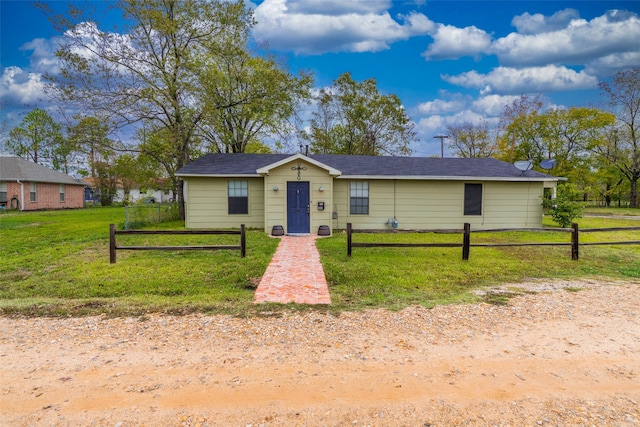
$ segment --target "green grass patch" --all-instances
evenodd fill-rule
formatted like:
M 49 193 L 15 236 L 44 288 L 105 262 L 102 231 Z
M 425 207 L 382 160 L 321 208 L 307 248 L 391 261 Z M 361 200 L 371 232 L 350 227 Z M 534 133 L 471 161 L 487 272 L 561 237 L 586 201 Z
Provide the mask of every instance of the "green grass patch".
M 559 278 L 604 277 L 615 279 L 640 279 L 640 245 L 581 246 L 579 261 L 572 261 L 570 246 L 476 247 L 470 248 L 470 261 L 462 261 L 462 248 L 353 248 L 352 258 L 347 257 L 346 234 L 337 232 L 333 237 L 317 241 L 334 305 L 348 309 L 374 307 L 397 309 L 416 304 L 430 307 L 444 303 L 466 302 L 473 299 L 468 290 L 536 278 Z M 489 243 L 570 242 L 572 234 L 564 232 L 504 232 L 500 233 L 472 233 L 471 243 Z M 462 235 L 416 234 L 354 234 L 353 242 L 411 243 L 462 242 Z M 640 226 L 640 221 L 632 220 L 584 217 L 577 220 L 580 228 L 592 228 Z M 603 241 L 640 240 L 640 231 L 581 233 L 581 241 Z M 550 219 L 546 217 L 544 227 L 554 227 Z M 502 303 L 504 298 L 494 298 L 491 303 Z
M 81 210 L 22 213 L 10 213 L 0 216 L 0 251 L 5 255 L 0 258 L 0 313 L 14 313 L 50 315 L 78 315 L 91 313 L 136 314 L 150 311 L 181 312 L 201 311 L 239 314 L 253 310 L 253 292 L 279 242 L 260 231 L 251 230 L 247 232 L 247 257 L 241 259 L 239 251 L 117 251 L 117 264 L 109 264 L 109 224 L 123 222 L 125 208 L 94 208 Z M 153 246 L 200 245 L 239 245 L 239 235 L 183 236 L 124 235 L 117 237 L 118 245 Z M 154 229 L 184 229 L 181 220 L 147 227 Z
M 279 241 L 258 230 L 249 230 L 247 236 L 247 258 L 241 258 L 238 251 L 118 251 L 116 264 L 109 264 L 109 223 L 120 224 L 125 216 L 125 209 L 113 207 L 63 211 L 31 212 L 7 212 L 0 215 L 0 315 L 74 316 L 104 313 L 111 316 L 140 315 L 151 312 L 180 314 L 197 312 L 230 314 L 238 316 L 276 316 L 287 310 L 320 310 L 330 312 L 376 308 L 401 309 L 410 305 L 434 306 L 439 304 L 462 303 L 479 300 L 468 290 L 505 283 L 515 283 L 531 278 L 560 278 L 601 277 L 632 280 L 640 279 L 640 246 L 622 245 L 580 247 L 580 261 L 571 261 L 570 247 L 529 247 L 471 248 L 470 261 L 462 261 L 461 248 L 354 248 L 352 258 L 346 256 L 346 235 L 341 232 L 317 241 L 334 305 L 329 307 L 288 304 L 253 304 L 255 288 L 270 261 Z M 118 245 L 238 245 L 239 235 L 176 236 L 155 235 L 118 235 Z M 570 233 L 472 233 L 472 242 L 527 242 L 570 241 Z M 388 242 L 461 242 L 463 236 L 436 234 L 374 235 L 356 234 L 353 241 Z M 585 217 L 577 220 L 581 228 L 639 226 L 640 221 L 628 219 Z M 640 240 L 640 232 L 583 233 L 580 241 Z M 173 230 L 185 228 L 180 220 L 151 225 L 145 228 Z M 506 303 L 499 295 L 489 302 L 496 304 Z M 553 227 L 553 223 L 545 217 L 545 226 Z

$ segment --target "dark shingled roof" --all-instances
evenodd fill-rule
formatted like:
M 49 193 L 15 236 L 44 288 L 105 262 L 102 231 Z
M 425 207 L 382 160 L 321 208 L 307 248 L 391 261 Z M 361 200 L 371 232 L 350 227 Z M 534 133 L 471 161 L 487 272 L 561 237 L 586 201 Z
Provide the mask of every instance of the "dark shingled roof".
M 84 185 L 84 183 L 70 176 L 26 160 L 18 157 L 0 157 L 0 181 L 16 181 L 18 180 L 30 182 L 56 183 L 74 185 Z
M 524 176 L 521 171 L 511 164 L 492 158 L 436 158 L 414 157 L 362 156 L 318 154 L 313 154 L 306 157 L 343 172 L 341 177 L 360 176 L 389 178 L 398 177 L 453 177 L 516 178 L 524 178 L 555 179 L 552 176 L 531 170 L 526 172 Z M 208 154 L 180 169 L 177 174 L 185 176 L 202 175 L 257 175 L 257 170 L 293 156 L 289 154 Z

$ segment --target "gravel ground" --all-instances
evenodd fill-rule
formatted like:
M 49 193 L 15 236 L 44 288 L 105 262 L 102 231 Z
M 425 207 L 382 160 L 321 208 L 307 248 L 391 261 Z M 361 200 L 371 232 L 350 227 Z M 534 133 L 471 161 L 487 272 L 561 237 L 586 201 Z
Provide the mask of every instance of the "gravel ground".
M 640 282 L 608 283 L 593 281 L 538 281 L 501 287 L 490 291 L 501 295 L 508 291 L 525 292 L 512 297 L 506 305 L 481 304 L 440 306 L 433 309 L 414 307 L 398 312 L 374 310 L 337 316 L 312 312 L 286 312 L 269 317 L 245 319 L 223 316 L 194 315 L 181 317 L 158 315 L 111 319 L 100 317 L 61 319 L 0 318 L 0 424 L 10 426 L 245 426 L 541 426 L 640 426 Z

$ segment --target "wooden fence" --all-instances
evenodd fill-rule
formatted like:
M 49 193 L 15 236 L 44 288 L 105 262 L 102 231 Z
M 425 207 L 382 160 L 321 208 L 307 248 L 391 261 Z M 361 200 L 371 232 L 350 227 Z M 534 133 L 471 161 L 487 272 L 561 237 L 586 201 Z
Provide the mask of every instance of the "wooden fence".
M 631 231 L 639 231 L 640 227 L 589 228 L 579 229 L 578 224 L 573 223 L 571 228 L 513 228 L 474 230 L 473 233 L 521 232 L 548 232 L 571 233 L 571 242 L 553 242 L 481 243 L 471 244 L 471 228 L 469 223 L 465 223 L 463 229 L 429 229 L 425 230 L 407 229 L 392 229 L 388 230 L 368 229 L 352 229 L 352 223 L 347 223 L 347 255 L 352 257 L 352 248 L 358 247 L 462 247 L 462 260 L 469 260 L 470 247 L 494 247 L 517 246 L 571 246 L 571 255 L 573 260 L 579 260 L 579 247 L 590 245 L 640 245 L 640 241 L 632 240 L 609 242 L 590 242 L 580 243 L 580 233 Z M 353 242 L 353 237 L 355 233 L 378 234 L 397 234 L 424 233 L 447 234 L 462 234 L 462 243 L 384 243 L 362 242 Z
M 110 264 L 116 263 L 116 251 L 119 250 L 239 250 L 242 258 L 246 257 L 246 239 L 245 224 L 240 225 L 240 230 L 116 230 L 115 224 L 110 224 Z M 240 241 L 239 245 L 211 245 L 189 246 L 118 246 L 116 240 L 116 235 L 133 235 L 131 234 L 140 235 L 144 234 L 149 235 L 240 235 Z

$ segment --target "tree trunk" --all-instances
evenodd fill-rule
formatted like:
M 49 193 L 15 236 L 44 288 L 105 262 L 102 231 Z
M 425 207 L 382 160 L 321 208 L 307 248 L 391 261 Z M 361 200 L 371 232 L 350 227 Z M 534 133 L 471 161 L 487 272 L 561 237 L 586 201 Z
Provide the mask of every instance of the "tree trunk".
M 638 207 L 637 200 L 638 198 L 637 183 L 640 176 L 633 176 L 631 180 L 630 200 L 630 204 L 629 207 L 632 208 L 636 208 Z

